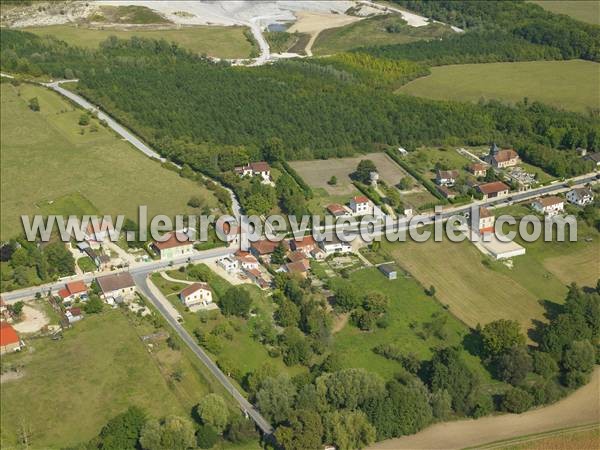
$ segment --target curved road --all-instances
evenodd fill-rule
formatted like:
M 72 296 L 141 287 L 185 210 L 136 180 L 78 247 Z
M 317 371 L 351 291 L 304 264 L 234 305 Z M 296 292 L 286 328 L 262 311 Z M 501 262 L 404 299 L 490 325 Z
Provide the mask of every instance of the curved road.
M 61 84 L 71 82 L 78 82 L 77 78 L 71 80 L 64 80 L 41 84 L 55 91 L 86 110 L 96 114 L 100 120 L 105 120 L 109 127 L 125 140 L 131 143 L 134 147 L 142 152 L 149 157 L 162 162 L 168 161 L 165 158 L 145 144 L 142 140 L 110 116 L 81 96 L 60 86 Z M 241 207 L 239 202 L 233 191 L 220 183 L 216 180 L 211 180 L 228 191 L 231 197 L 233 214 L 238 220 L 241 212 Z M 171 163 L 180 168 L 177 164 Z M 258 32 L 262 35 L 258 27 Z

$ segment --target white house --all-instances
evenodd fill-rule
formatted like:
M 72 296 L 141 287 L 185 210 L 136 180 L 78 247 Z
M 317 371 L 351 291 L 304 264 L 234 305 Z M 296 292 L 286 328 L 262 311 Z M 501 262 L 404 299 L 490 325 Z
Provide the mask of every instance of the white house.
M 101 298 L 106 300 L 111 299 L 117 300 L 120 299 L 130 299 L 135 295 L 136 287 L 133 279 L 129 272 L 121 272 L 97 278 L 96 280 L 101 290 Z
M 180 256 L 189 255 L 193 254 L 194 248 L 194 243 L 186 233 L 175 232 L 165 235 L 161 241 L 155 241 L 153 244 L 154 249 L 160 256 L 161 260 L 170 259 Z
M 363 215 L 371 213 L 371 208 L 369 199 L 365 196 L 356 196 L 350 200 L 350 207 L 352 211 L 355 215 Z
M 263 182 L 270 182 L 270 165 L 266 162 L 263 161 L 259 162 L 250 163 L 247 165 L 235 167 L 234 172 L 243 177 L 246 176 L 260 176 L 263 180 Z
M 323 240 L 319 242 L 319 245 L 328 256 L 335 253 L 347 253 L 352 251 L 352 248 L 350 242 L 342 241 L 334 234 L 331 240 Z
M 593 193 L 591 189 L 585 188 L 575 188 L 567 193 L 566 197 L 569 203 L 575 204 L 579 206 L 584 206 L 592 203 L 594 199 Z
M 536 199 L 532 202 L 532 206 L 535 211 L 542 213 L 548 217 L 552 217 L 558 214 L 564 210 L 564 200 L 559 197 L 555 196 L 549 196 Z
M 258 260 L 252 255 L 248 252 L 238 251 L 236 254 L 236 259 L 240 267 L 245 271 L 254 269 L 258 269 L 259 265 Z
M 453 186 L 458 178 L 459 174 L 458 170 L 439 170 L 439 168 L 436 172 L 436 183 L 441 186 Z
M 494 232 L 494 227 L 495 217 L 486 207 L 481 207 L 479 210 L 479 215 L 478 230 L 480 234 L 489 233 Z
M 88 222 L 84 236 L 85 241 L 93 248 L 99 248 L 104 241 L 109 239 L 114 232 L 114 228 L 112 222 L 103 218 L 96 218 L 94 217 Z
M 232 272 L 236 271 L 239 267 L 238 260 L 228 256 L 227 256 L 217 261 L 217 264 L 222 267 L 222 268 L 228 272 Z
M 69 308 L 71 309 L 67 309 L 65 315 L 69 323 L 73 323 L 83 319 L 83 316 L 81 312 L 80 308 Z
M 184 305 L 191 308 L 197 306 L 206 306 L 213 302 L 212 296 L 212 292 L 209 285 L 206 283 L 195 283 L 185 288 L 180 292 L 179 296 Z

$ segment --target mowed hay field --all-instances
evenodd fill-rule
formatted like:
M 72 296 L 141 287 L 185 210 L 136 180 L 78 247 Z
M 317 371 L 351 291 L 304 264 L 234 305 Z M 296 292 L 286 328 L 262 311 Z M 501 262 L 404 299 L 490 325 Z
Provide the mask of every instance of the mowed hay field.
M 551 257 L 544 260 L 544 267 L 557 276 L 560 280 L 566 284 L 574 282 L 581 286 L 594 286 L 600 277 L 600 245 L 596 244 L 589 244 L 586 248 L 571 254 Z
M 325 160 L 295 161 L 289 163 L 293 169 L 297 171 L 304 181 L 314 188 L 326 190 L 329 195 L 341 195 L 350 194 L 355 191 L 350 175 L 355 171 L 358 165 L 361 160 L 371 160 L 377 168 L 381 179 L 389 185 L 396 185 L 403 177 L 407 175 L 402 168 L 395 163 L 389 156 L 384 153 L 371 153 L 355 157 L 341 158 L 333 158 Z M 333 175 L 337 177 L 337 185 L 331 186 L 327 183 Z
M 530 2 L 534 3 L 551 12 L 559 14 L 564 14 L 581 21 L 597 25 L 600 25 L 600 3 L 596 0 L 535 0 Z
M 125 214 L 137 222 L 138 205 L 147 205 L 149 214 L 163 214 L 192 213 L 196 211 L 186 205 L 191 196 L 197 196 L 208 206 L 217 206 L 217 201 L 207 189 L 166 169 L 114 135 L 110 130 L 98 125 L 98 131 L 92 133 L 91 126 L 81 127 L 77 124 L 82 112 L 63 100 L 59 95 L 44 88 L 25 84 L 15 87 L 8 83 L 1 83 L 1 134 L 0 141 L 1 179 L 1 239 L 17 236 L 21 230 L 20 214 L 94 214 Z M 41 111 L 33 113 L 27 105 L 28 99 L 38 97 Z M 97 124 L 94 118 L 92 124 Z
M 483 256 L 471 242 L 452 243 L 445 236 L 443 242 L 436 242 L 432 239 L 424 243 L 408 242 L 397 244 L 385 244 L 385 248 L 391 253 L 396 261 L 426 287 L 434 286 L 438 300 L 444 305 L 448 305 L 450 312 L 471 327 L 475 327 L 478 323 L 482 325 L 501 318 L 517 320 L 526 329 L 531 328 L 532 319 L 542 319 L 545 311 L 535 295 L 508 276 L 486 267 L 483 263 Z
M 222 58 L 248 58 L 253 50 L 253 46 L 243 33 L 249 28 L 238 26 L 186 26 L 179 28 L 168 28 L 164 27 L 160 29 L 132 28 L 128 29 L 120 28 L 97 28 L 77 27 L 70 25 L 55 25 L 51 26 L 26 28 L 23 30 L 42 36 L 51 35 L 72 45 L 90 48 L 97 48 L 101 42 L 111 36 L 115 36 L 121 39 L 129 39 L 134 36 L 157 40 L 164 39 L 169 42 L 175 42 L 180 46 L 198 54 L 206 54 L 210 56 Z
M 22 428 L 31 432 L 31 448 L 45 449 L 70 447 L 93 438 L 108 420 L 133 405 L 139 406 L 151 416 L 158 417 L 171 414 L 187 416 L 191 407 L 208 392 L 208 387 L 202 383 L 199 374 L 190 372 L 190 368 L 182 363 L 183 381 L 173 389 L 169 387 L 169 373 L 163 373 L 163 363 L 159 361 L 158 352 L 165 358 L 177 359 L 180 354 L 169 350 L 164 342 L 160 344 L 165 350 L 158 351 L 156 344 L 152 355 L 121 311 L 112 311 L 88 316 L 64 333 L 64 339 L 57 341 L 45 338 L 28 341 L 28 349 L 23 353 L 3 357 L 3 364 L 22 364 L 24 373 L 21 378 L 3 383 L 1 399 L 1 448 L 22 448 L 17 439 Z M 191 383 L 186 391 L 189 399 L 182 401 L 177 391 Z M 152 327 L 148 327 L 147 333 L 154 331 Z M 175 370 L 177 363 L 170 370 Z
M 564 61 L 508 62 L 502 63 L 453 65 L 432 68 L 431 75 L 412 81 L 401 88 L 396 92 L 436 99 L 442 99 L 477 102 L 481 99 L 496 99 L 512 103 L 522 101 L 525 96 L 531 101 L 539 101 L 556 107 L 579 112 L 587 112 L 588 108 L 597 108 L 600 94 L 600 64 L 594 62 L 578 60 Z

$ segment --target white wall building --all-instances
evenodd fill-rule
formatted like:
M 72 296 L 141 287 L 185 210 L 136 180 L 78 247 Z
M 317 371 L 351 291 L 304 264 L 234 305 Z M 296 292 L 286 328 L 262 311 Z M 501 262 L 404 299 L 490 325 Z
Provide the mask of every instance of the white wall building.
M 206 283 L 195 283 L 185 288 L 180 292 L 179 296 L 184 305 L 188 307 L 203 306 L 207 306 L 213 302 L 212 296 L 212 292 L 209 285 Z

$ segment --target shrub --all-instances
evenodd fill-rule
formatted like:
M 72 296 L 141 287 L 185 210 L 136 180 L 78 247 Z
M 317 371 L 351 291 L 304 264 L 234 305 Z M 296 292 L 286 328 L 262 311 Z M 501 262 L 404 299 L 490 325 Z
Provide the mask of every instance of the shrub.
M 511 388 L 506 392 L 502 398 L 501 406 L 503 410 L 514 413 L 521 413 L 529 409 L 534 404 L 534 400 L 533 396 L 526 391 L 522 389 L 518 388 Z

